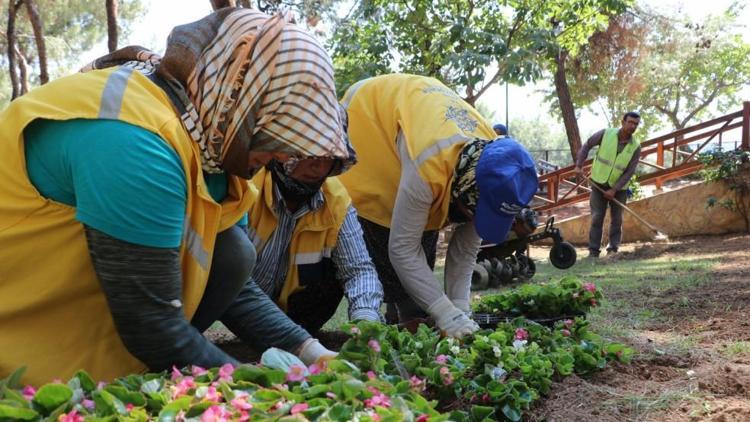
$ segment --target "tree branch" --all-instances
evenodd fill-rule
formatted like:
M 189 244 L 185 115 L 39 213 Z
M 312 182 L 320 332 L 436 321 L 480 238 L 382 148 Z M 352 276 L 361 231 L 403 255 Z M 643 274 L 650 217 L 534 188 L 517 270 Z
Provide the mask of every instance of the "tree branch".
M 26 8 L 33 31 L 36 45 L 40 71 L 40 80 L 41 84 L 46 84 L 49 80 L 47 60 L 46 44 L 43 29 L 43 24 L 35 0 L 25 0 Z

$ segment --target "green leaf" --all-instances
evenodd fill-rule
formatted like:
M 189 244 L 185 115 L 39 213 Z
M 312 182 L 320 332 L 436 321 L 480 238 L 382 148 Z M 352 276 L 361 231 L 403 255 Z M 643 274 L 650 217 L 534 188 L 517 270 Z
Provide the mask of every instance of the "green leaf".
M 11 389 L 21 389 L 21 380 L 26 370 L 26 366 L 22 366 L 14 371 L 13 373 L 4 379 L 0 380 L 0 385 L 5 385 Z
M 186 411 L 189 409 L 192 398 L 190 397 L 182 397 L 164 406 L 160 412 L 158 416 L 158 422 L 174 422 L 176 415 L 181 411 Z
M 90 393 L 96 389 L 96 384 L 89 374 L 83 370 L 79 370 L 74 376 L 74 378 L 78 378 L 79 382 L 80 382 L 80 386 L 86 393 Z
M 140 388 L 140 391 L 147 394 L 152 393 L 157 393 L 161 390 L 162 386 L 162 381 L 158 379 L 153 379 L 143 383 Z
M 38 405 L 47 412 L 50 412 L 69 401 L 73 395 L 73 391 L 66 385 L 62 384 L 46 384 L 39 389 L 34 397 L 33 402 Z
M 495 411 L 496 410 L 492 407 L 475 405 L 471 407 L 471 415 L 474 421 L 483 421 L 489 418 L 494 415 Z
M 39 418 L 40 416 L 37 412 L 32 409 L 12 406 L 4 404 L 0 404 L 0 420 L 6 420 L 4 419 L 15 420 L 34 420 Z
M 116 415 L 118 414 L 123 415 L 127 413 L 124 403 L 113 394 L 105 390 L 97 390 L 91 395 L 95 403 L 95 408 L 97 413 L 103 413 L 106 415 Z
M 512 407 L 508 404 L 507 404 L 502 407 L 502 411 L 506 418 L 514 422 L 520 421 L 521 419 L 521 414 L 520 410 L 516 407 Z
M 199 416 L 203 414 L 205 410 L 212 406 L 215 403 L 207 402 L 203 402 L 195 405 L 190 408 L 185 415 L 186 418 L 191 418 Z
M 337 403 L 332 406 L 326 413 L 331 420 L 345 422 L 351 420 L 353 415 L 353 411 L 352 407 L 341 403 Z
M 22 394 L 14 390 L 9 389 L 7 386 L 3 385 L 1 390 L 2 394 L 1 398 L 2 396 L 7 401 L 15 402 L 24 407 L 28 407 L 28 401 L 24 398 Z

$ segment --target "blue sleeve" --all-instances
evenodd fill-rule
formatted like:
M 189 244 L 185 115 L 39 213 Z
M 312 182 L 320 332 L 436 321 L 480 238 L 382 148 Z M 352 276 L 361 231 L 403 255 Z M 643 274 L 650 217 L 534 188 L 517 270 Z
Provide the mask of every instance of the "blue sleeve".
M 181 246 L 187 197 L 186 178 L 179 158 L 171 146 L 159 136 L 142 128 L 116 120 L 76 120 L 65 121 L 35 121 L 25 132 L 27 155 L 30 149 L 38 152 L 27 158 L 27 167 L 45 167 L 45 172 L 51 179 L 67 185 L 54 187 L 59 191 L 71 191 L 76 211 L 76 218 L 83 223 L 120 240 L 144 246 L 170 248 Z M 45 179 L 34 180 L 30 172 L 30 179 L 44 196 Z M 49 199 L 65 202 L 64 198 L 55 198 L 53 193 Z

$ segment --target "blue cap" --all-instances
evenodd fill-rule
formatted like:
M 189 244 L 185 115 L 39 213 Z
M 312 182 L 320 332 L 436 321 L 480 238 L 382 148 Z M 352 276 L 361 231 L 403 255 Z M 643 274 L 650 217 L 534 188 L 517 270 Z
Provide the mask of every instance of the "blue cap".
M 480 156 L 476 169 L 476 180 L 479 191 L 479 195 L 474 217 L 474 223 L 478 234 L 484 241 L 492 243 L 500 243 L 506 240 L 510 228 L 516 215 L 531 201 L 538 188 L 538 180 L 534 161 L 531 156 L 519 142 L 494 141 L 486 146 Z
M 500 134 L 507 135 L 508 133 L 507 128 L 505 125 L 498 123 L 493 126 L 493 128 L 495 131 L 499 131 L 502 133 Z

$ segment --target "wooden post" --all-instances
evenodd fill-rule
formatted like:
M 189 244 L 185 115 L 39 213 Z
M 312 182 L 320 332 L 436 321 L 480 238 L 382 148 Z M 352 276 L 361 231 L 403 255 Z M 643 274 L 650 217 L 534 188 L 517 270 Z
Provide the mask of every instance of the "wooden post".
M 665 166 L 664 165 L 664 142 L 659 142 L 657 146 L 657 151 L 656 164 L 661 167 Z M 662 186 L 663 182 L 663 179 L 657 177 L 655 184 L 657 191 L 661 191 Z
M 740 148 L 744 150 L 750 150 L 750 101 L 744 101 L 743 104 L 742 129 L 742 138 Z

